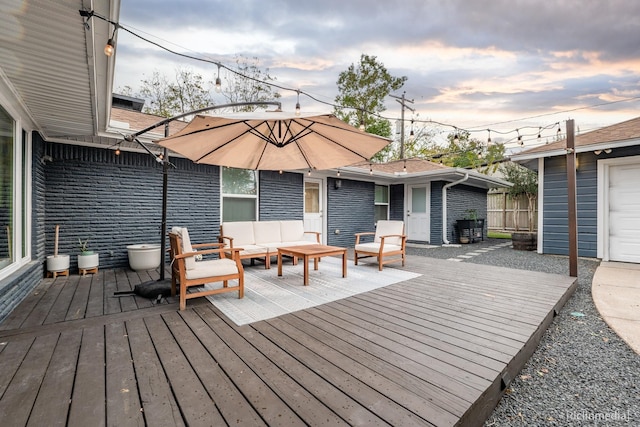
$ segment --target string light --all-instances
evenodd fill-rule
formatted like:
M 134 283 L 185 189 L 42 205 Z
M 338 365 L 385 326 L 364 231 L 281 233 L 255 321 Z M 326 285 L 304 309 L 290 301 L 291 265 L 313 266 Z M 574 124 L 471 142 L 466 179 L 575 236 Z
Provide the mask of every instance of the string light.
M 337 177 L 340 177 L 340 171 L 338 168 L 337 173 Z
M 215 83 L 215 91 L 218 93 L 220 93 L 222 89 L 221 87 L 220 70 L 221 65 L 219 63 L 218 65 L 218 72 L 217 77 Z
M 112 35 L 108 40 L 105 46 L 104 50 L 104 54 L 109 57 L 113 55 L 115 48 L 115 41 L 114 41 L 116 30 L 118 29 L 118 25 L 114 23 L 114 29 Z
M 334 104 L 322 100 L 300 90 L 282 86 L 272 82 L 266 82 L 244 74 L 225 65 L 217 61 L 201 57 L 197 57 L 172 50 L 158 43 L 148 39 L 123 26 L 118 23 L 111 20 L 92 11 L 80 10 L 80 15 L 84 17 L 83 25 L 88 29 L 88 21 L 93 17 L 106 21 L 114 26 L 112 37 L 108 39 L 105 49 L 105 54 L 109 56 L 113 55 L 115 48 L 115 35 L 117 30 L 121 29 L 140 39 L 172 54 L 198 61 L 215 64 L 218 68 L 218 76 L 216 79 L 216 91 L 220 91 L 221 85 L 219 79 L 220 68 L 224 68 L 230 72 L 247 79 L 266 84 L 272 87 L 287 91 L 295 91 L 297 96 L 296 109 L 296 114 L 299 114 L 299 103 L 300 93 L 319 103 L 328 105 L 335 108 L 344 109 L 353 108 Z M 573 111 L 586 108 L 591 108 L 609 105 L 609 104 L 629 101 L 640 99 L 640 96 L 631 98 L 566 110 L 565 112 Z M 456 126 L 431 120 L 417 122 L 436 124 L 442 126 L 454 128 L 454 141 L 458 142 L 460 138 L 459 131 L 461 130 Z M 392 119 L 373 112 L 368 112 L 370 115 L 388 120 Z M 538 127 L 538 140 L 542 139 L 542 131 L 548 127 Z M 365 127 L 364 118 L 360 123 L 360 129 L 364 131 Z M 490 133 L 486 142 L 491 143 L 491 129 L 485 129 Z M 558 127 L 557 134 L 560 135 L 562 132 L 558 122 Z M 510 132 L 499 132 L 494 129 L 493 131 L 500 134 L 506 134 Z M 464 130 L 469 133 L 478 131 L 479 130 Z M 521 145 L 524 145 L 524 140 L 520 138 Z M 519 120 L 511 120 L 508 122 L 514 122 Z
M 300 117 L 301 111 L 299 100 L 300 90 L 297 90 L 297 100 L 295 108 L 295 115 Z
M 370 162 L 370 169 L 369 174 L 372 175 L 373 175 L 373 172 L 372 165 Z
M 403 170 L 403 172 L 407 172 L 406 162 L 406 158 L 404 161 Z
M 518 143 L 522 146 L 524 143 L 522 139 L 522 137 L 519 132 L 519 129 L 516 129 L 516 131 L 518 135 L 517 134 L 517 139 Z

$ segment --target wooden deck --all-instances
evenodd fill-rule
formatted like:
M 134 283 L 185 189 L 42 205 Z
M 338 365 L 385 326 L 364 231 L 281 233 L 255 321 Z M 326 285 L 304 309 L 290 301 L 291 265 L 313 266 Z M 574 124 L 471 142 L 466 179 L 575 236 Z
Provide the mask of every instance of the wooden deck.
M 94 426 L 269 425 L 403 425 L 481 425 L 492 412 L 506 386 L 532 354 L 553 317 L 576 288 L 575 278 L 419 257 L 408 257 L 406 269 L 423 274 L 418 278 L 303 311 L 239 327 L 232 323 L 204 298 L 189 301 L 187 310 L 178 312 L 177 302 L 154 305 L 139 297 L 112 297 L 115 290 L 125 290 L 154 277 L 125 270 L 100 271 L 96 276 L 47 278 L 0 326 L 0 416 L 3 426 L 46 425 Z

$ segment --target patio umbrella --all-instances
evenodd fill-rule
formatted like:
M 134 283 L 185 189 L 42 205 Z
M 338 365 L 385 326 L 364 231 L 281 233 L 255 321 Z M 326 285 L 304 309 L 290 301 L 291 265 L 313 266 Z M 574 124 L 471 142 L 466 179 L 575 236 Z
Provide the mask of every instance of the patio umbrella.
M 346 166 L 368 160 L 388 144 L 390 140 L 364 132 L 342 121 L 331 114 L 310 114 L 296 115 L 280 112 L 253 112 L 211 116 L 198 115 L 181 131 L 169 137 L 157 141 L 157 143 L 198 163 L 257 170 L 308 169 L 323 170 Z

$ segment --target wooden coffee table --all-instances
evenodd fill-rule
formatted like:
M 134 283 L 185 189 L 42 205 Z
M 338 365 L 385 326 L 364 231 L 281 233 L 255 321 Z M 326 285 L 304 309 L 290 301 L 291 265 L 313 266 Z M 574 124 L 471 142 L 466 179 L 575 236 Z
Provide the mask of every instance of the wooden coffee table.
M 322 245 L 318 244 L 314 244 L 312 245 L 308 245 L 294 246 L 278 248 L 277 262 L 278 266 L 278 276 L 282 276 L 282 256 L 286 255 L 303 259 L 304 267 L 304 286 L 308 285 L 309 269 L 309 259 L 314 259 L 314 270 L 318 270 L 318 262 L 321 257 L 337 255 L 342 255 L 342 277 L 347 277 L 347 249 L 339 247 Z

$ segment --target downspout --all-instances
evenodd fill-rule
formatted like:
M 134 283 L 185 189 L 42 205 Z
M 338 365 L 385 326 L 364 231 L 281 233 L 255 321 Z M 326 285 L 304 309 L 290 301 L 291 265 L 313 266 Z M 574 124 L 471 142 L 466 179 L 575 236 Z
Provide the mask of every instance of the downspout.
M 442 222 L 443 220 L 442 234 L 443 244 L 447 245 L 450 243 L 447 238 L 447 189 L 454 186 L 466 181 L 470 177 L 467 172 L 462 179 L 444 185 L 442 189 Z

